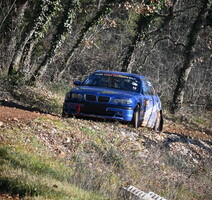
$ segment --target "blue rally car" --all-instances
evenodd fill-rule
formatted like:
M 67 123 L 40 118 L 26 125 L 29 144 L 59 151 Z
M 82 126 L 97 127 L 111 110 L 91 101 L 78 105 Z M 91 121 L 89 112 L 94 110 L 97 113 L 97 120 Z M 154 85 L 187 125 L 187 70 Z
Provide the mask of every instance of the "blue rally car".
M 75 88 L 71 89 L 66 95 L 64 103 L 63 108 L 62 116 L 89 116 L 96 117 L 113 119 L 130 122 L 137 128 L 140 126 L 146 126 L 150 127 L 159 132 L 162 131 L 163 121 L 161 103 L 159 96 L 156 93 L 151 82 L 145 77 L 140 75 L 122 72 L 108 71 L 98 70 L 93 73 L 84 80 L 83 82 L 77 81 L 74 82 Z

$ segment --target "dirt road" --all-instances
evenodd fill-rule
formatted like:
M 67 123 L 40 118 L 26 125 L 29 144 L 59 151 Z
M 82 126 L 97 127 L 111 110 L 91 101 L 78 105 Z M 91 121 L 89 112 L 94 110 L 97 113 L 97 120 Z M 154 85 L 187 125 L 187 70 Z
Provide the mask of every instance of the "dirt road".
M 38 117 L 40 117 L 48 114 L 46 114 L 35 111 L 31 111 L 23 108 L 10 107 L 4 106 L 0 106 L 0 126 L 1 126 L 13 123 L 25 123 L 29 122 Z M 174 123 L 171 121 L 166 120 L 164 126 L 164 128 L 163 132 L 167 133 L 171 133 L 178 134 L 191 137 L 195 139 L 198 139 L 207 140 L 211 139 L 211 133 L 207 133 L 207 131 L 197 130 L 194 129 L 181 124 L 175 123 Z
M 42 114 L 38 112 L 34 112 L 21 109 L 13 107 L 0 106 L 0 122 L 7 124 L 9 123 L 22 122 L 28 122 L 42 115 Z

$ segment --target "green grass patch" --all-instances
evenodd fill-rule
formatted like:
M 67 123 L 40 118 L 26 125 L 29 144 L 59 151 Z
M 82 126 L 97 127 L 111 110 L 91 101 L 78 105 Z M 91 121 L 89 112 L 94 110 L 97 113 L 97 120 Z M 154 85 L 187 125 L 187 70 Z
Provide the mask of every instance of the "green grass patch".
M 14 150 L 11 148 L 6 147 L 2 148 L 0 146 L 0 150 L 1 162 L 6 163 L 12 167 L 15 168 L 19 168 L 24 169 L 30 173 L 41 174 L 39 175 L 49 176 L 58 180 L 62 180 L 60 181 L 66 180 L 66 178 L 69 174 L 70 173 L 63 171 L 59 170 L 62 169 L 57 166 L 58 165 L 52 166 L 53 164 L 51 160 L 48 161 L 48 160 L 43 161 L 39 158 L 35 156 Z M 58 169 L 55 168 L 58 167 Z
M 86 135 L 87 135 L 91 136 L 96 135 L 96 131 L 88 127 L 81 127 L 80 130 Z
M 32 134 L 34 130 L 33 126 L 36 126 L 36 123 L 30 125 L 33 127 L 21 127 L 15 126 L 1 129 L 1 135 L 4 139 L 0 145 L 0 191 L 15 195 L 22 197 L 27 197 L 27 199 L 65 199 L 82 200 L 86 199 L 95 200 L 100 200 L 110 199 L 103 195 L 99 195 L 96 191 L 88 191 L 79 188 L 73 185 L 73 179 L 74 169 L 72 168 L 52 152 L 36 137 Z M 56 120 L 51 120 L 43 125 L 43 130 L 47 127 L 51 127 L 51 123 L 61 128 L 61 124 Z

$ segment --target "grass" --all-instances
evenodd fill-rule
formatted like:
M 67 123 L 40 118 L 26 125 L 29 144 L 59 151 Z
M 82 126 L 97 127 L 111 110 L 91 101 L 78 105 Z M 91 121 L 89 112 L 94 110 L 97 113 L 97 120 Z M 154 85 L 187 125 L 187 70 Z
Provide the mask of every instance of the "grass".
M 120 187 L 131 185 L 135 186 L 146 192 L 152 191 L 168 199 L 177 200 L 205 200 L 210 199 L 211 195 L 209 188 L 211 181 L 210 161 L 205 158 L 201 158 L 197 166 L 190 164 L 190 156 L 181 155 L 181 151 L 174 152 L 171 148 L 166 148 L 164 143 L 155 141 L 157 134 L 146 128 L 141 128 L 136 130 L 129 126 L 116 122 L 93 121 L 81 119 L 70 118 L 64 119 L 47 115 L 45 115 L 27 124 L 16 124 L 6 127 L 0 129 L 0 138 L 2 141 L 0 145 L 0 190 L 14 195 L 18 194 L 24 199 L 71 199 L 75 200 L 86 199 L 103 199 L 122 199 L 119 193 Z M 16 92 L 16 96 L 20 93 L 19 99 L 27 99 L 27 104 L 49 112 L 60 113 L 65 92 L 68 88 L 58 85 L 52 85 L 41 90 L 37 88 L 19 88 Z M 205 118 L 192 118 L 194 122 L 199 124 L 206 123 Z M 176 116 L 171 116 L 175 122 L 180 124 L 186 120 Z M 29 98 L 23 93 L 25 90 L 29 91 Z M 191 149 L 194 153 L 198 146 L 192 146 Z M 183 145 L 179 142 L 172 143 L 180 147 Z M 129 136 L 134 134 L 138 136 Z M 165 138 L 170 136 L 166 134 Z
M 7 128 L 1 130 L 1 135 L 4 139 L 0 146 L 0 190 L 14 195 L 18 195 L 21 197 L 37 199 L 74 199 L 78 200 L 83 199 L 109 199 L 101 195 L 96 194 L 96 192 L 87 191 L 75 186 L 70 182 L 70 178 L 73 174 L 73 170 L 66 164 L 56 156 L 35 137 L 31 133 L 30 127 L 27 132 L 17 127 L 11 127 L 11 129 Z
M 35 110 L 42 112 L 49 113 L 61 113 L 62 105 L 64 98 L 65 93 L 69 90 L 69 86 L 62 84 L 55 84 L 51 83 L 50 82 L 48 86 L 42 85 L 38 85 L 33 87 L 31 86 L 26 85 L 24 81 L 23 82 L 18 77 L 13 77 L 14 80 L 8 80 L 7 78 L 3 77 L 0 81 L 0 85 L 2 85 L 2 88 L 5 88 L 12 98 L 8 100 L 26 106 L 30 109 Z
M 122 186 L 133 185 L 144 191 L 152 191 L 168 199 L 176 200 L 207 199 L 210 195 L 209 191 L 203 187 L 205 194 L 194 191 L 195 187 L 200 187 L 197 181 L 200 180 L 200 173 L 192 174 L 192 182 L 188 177 L 188 170 L 197 168 L 187 165 L 187 158 L 179 155 L 172 155 L 168 149 L 149 145 L 148 157 L 143 159 L 139 156 L 143 155 L 145 147 L 145 139 L 134 140 L 127 136 L 121 137 L 122 124 L 117 124 L 121 129 L 117 128 L 111 128 L 109 123 L 91 121 L 79 119 L 61 119 L 49 116 L 39 118 L 28 124 L 18 124 L 8 127 L 1 128 L 1 135 L 2 141 L 0 147 L 0 187 L 2 191 L 15 195 L 17 194 L 23 198 L 42 199 L 118 199 L 119 194 L 119 190 Z M 208 164 L 201 174 L 201 182 L 205 185 L 210 185 L 209 164 Z M 68 137 L 71 140 L 66 145 L 62 142 Z M 64 156 L 60 156 L 63 150 Z M 124 131 L 135 131 L 130 129 Z

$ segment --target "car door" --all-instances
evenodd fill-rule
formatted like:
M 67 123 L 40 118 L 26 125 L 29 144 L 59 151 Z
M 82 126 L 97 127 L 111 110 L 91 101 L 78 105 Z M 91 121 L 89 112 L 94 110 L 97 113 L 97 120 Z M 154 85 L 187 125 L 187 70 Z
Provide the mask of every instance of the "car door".
M 149 126 L 149 121 L 151 117 L 154 105 L 154 99 L 152 94 L 152 90 L 151 92 L 149 85 L 152 84 L 145 78 L 143 78 L 142 81 L 142 92 L 144 99 L 144 103 L 143 101 L 144 106 L 143 107 L 144 111 L 144 115 L 142 123 L 142 126 Z
M 150 118 L 149 118 L 147 126 L 153 128 L 155 126 L 155 122 L 157 115 L 158 109 L 159 99 L 152 84 L 149 80 L 147 80 L 147 84 L 149 89 L 149 95 L 153 96 L 152 97 L 152 108 Z

